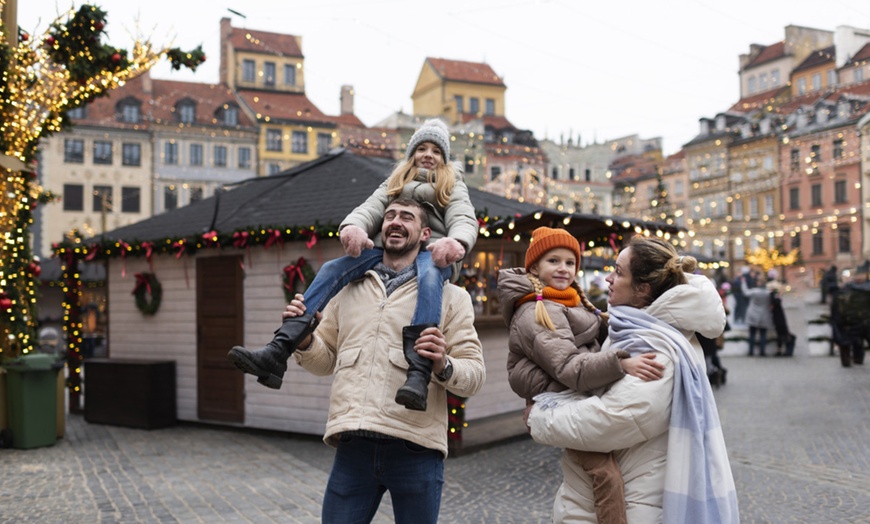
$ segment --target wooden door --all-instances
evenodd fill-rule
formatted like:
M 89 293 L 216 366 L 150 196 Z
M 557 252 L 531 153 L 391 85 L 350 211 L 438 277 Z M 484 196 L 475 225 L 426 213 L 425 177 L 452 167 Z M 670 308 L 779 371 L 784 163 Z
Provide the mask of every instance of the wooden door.
M 233 346 L 242 344 L 244 339 L 243 290 L 243 271 L 241 267 L 242 256 L 197 258 L 197 402 L 199 419 L 244 423 L 244 374 L 227 360 L 227 353 Z

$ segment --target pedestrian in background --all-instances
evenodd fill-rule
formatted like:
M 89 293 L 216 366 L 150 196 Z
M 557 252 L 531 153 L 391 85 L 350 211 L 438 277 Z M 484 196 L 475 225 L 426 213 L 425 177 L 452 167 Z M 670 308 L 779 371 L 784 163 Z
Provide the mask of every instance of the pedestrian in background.
M 746 314 L 748 306 L 748 299 L 743 292 L 744 282 L 746 282 L 750 272 L 750 268 L 746 266 L 741 269 L 741 273 L 734 281 L 731 285 L 731 290 L 735 300 L 734 315 L 733 319 L 735 324 L 743 325 L 746 321 Z
M 777 349 L 774 356 L 781 357 L 789 357 L 793 356 L 796 336 L 790 332 L 782 303 L 782 288 L 779 282 L 774 279 L 768 281 L 767 286 L 771 296 L 771 304 L 772 320 L 775 330 L 777 338 Z
M 823 275 L 820 281 L 821 295 L 821 304 L 826 304 L 828 296 L 833 294 L 834 290 L 839 287 L 838 269 L 836 265 L 831 265 L 829 269 L 823 273 Z
M 748 356 L 753 356 L 756 343 L 756 335 L 758 335 L 759 356 L 766 357 L 767 331 L 774 328 L 773 323 L 773 318 L 771 306 L 771 292 L 765 287 L 758 287 L 750 288 L 747 283 L 748 279 L 742 281 L 742 292 L 748 298 L 749 302 L 746 315 L 746 322 L 749 327 L 749 347 Z

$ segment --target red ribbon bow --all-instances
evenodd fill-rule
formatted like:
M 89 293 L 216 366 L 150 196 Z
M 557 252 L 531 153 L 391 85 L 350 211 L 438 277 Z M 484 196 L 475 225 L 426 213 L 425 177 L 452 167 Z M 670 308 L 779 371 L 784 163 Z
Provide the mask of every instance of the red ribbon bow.
M 184 240 L 175 241 L 172 245 L 173 248 L 177 249 L 176 255 L 176 259 L 178 259 L 184 254 L 186 247 L 184 243 Z
M 285 288 L 292 293 L 294 291 L 295 281 L 297 277 L 304 283 L 306 282 L 302 271 L 306 264 L 304 257 L 300 257 L 295 264 L 293 263 L 285 266 L 283 270 L 287 279 L 287 283 L 285 284 Z
M 247 247 L 247 243 L 249 238 L 249 233 L 246 231 L 242 231 L 240 232 L 235 232 L 233 235 L 233 246 L 237 248 L 243 248 Z
M 136 283 L 131 294 L 135 295 L 144 285 L 147 293 L 151 293 L 150 279 L 148 274 L 142 273 L 135 273 Z
M 280 230 L 269 229 L 267 232 L 267 239 L 264 246 L 266 250 L 273 245 L 277 243 L 283 244 L 283 238 Z
M 218 245 L 218 233 L 214 230 L 212 230 L 202 235 L 202 238 L 206 246 Z

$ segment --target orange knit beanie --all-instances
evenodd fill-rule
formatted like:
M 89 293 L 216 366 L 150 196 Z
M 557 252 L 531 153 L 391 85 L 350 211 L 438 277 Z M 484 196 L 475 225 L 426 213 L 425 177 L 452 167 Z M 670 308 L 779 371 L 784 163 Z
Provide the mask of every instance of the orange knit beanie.
M 539 227 L 533 231 L 531 242 L 526 254 L 525 261 L 525 268 L 527 272 L 533 264 L 534 264 L 547 252 L 555 248 L 564 248 L 573 252 L 576 258 L 576 261 L 579 265 L 580 257 L 580 247 L 578 242 L 573 236 L 563 229 L 555 229 L 547 227 Z

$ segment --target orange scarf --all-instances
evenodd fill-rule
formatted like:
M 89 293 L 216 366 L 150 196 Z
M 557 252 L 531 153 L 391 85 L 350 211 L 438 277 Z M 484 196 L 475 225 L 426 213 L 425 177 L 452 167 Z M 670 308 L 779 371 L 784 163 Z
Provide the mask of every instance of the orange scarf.
M 540 300 L 544 299 L 553 301 L 568 307 L 577 307 L 580 303 L 580 295 L 574 287 L 569 287 L 562 292 L 546 285 L 543 289 L 541 299 L 533 292 L 516 301 L 515 307 L 519 307 L 520 305 L 537 299 Z

